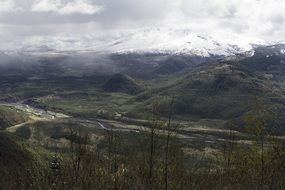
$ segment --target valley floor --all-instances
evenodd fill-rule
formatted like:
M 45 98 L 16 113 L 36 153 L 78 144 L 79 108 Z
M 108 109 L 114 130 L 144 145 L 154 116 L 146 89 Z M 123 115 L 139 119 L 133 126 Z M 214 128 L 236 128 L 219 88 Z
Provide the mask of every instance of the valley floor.
M 88 118 L 76 117 L 64 114 L 32 107 L 32 106 L 21 103 L 7 103 L 1 102 L 0 106 L 10 107 L 18 111 L 25 112 L 29 117 L 28 121 L 11 126 L 5 129 L 8 131 L 14 133 L 22 127 L 29 126 L 33 123 L 34 128 L 38 126 L 37 122 L 48 122 L 59 123 L 64 122 L 91 127 L 99 130 L 116 132 L 123 133 L 130 133 L 151 132 L 148 125 L 150 121 L 134 119 L 126 118 L 119 118 L 116 120 L 112 120 L 93 118 Z M 254 139 L 251 135 L 233 130 L 209 127 L 189 122 L 180 122 L 178 127 L 174 135 L 180 139 L 186 147 L 190 147 L 194 149 L 205 149 L 209 148 L 216 149 L 220 149 L 223 145 L 225 141 L 230 140 L 234 140 L 235 143 L 243 145 L 251 145 Z M 166 131 L 163 129 L 157 129 L 161 135 L 166 135 Z M 283 138 L 279 136 L 278 138 Z

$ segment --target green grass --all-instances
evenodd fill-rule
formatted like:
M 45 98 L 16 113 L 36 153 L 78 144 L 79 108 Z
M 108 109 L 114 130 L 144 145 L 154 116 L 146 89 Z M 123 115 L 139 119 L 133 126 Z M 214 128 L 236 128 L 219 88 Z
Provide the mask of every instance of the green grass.
M 98 91 L 95 93 L 84 95 L 74 95 L 66 93 L 58 96 L 61 98 L 52 98 L 48 99 L 44 98 L 37 98 L 36 101 L 42 103 L 48 107 L 49 109 L 59 111 L 68 114 L 76 116 L 87 117 L 101 117 L 105 118 L 112 117 L 117 113 L 127 112 L 132 109 L 135 105 L 129 105 L 128 102 L 131 96 L 123 93 L 106 93 Z

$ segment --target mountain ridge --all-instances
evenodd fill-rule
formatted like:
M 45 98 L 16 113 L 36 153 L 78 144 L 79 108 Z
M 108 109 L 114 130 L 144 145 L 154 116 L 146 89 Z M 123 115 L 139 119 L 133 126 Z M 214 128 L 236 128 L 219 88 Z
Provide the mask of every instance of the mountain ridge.
M 220 39 L 216 37 L 212 37 L 205 34 L 200 34 L 195 32 L 188 28 L 173 29 L 165 28 L 154 28 L 142 29 L 131 31 L 118 32 L 103 39 L 95 36 L 96 35 L 90 35 L 74 37 L 63 36 L 51 37 L 38 37 L 34 39 L 28 38 L 22 42 L 22 44 L 13 49 L 13 51 L 26 52 L 58 53 L 73 52 L 87 52 L 106 53 L 131 54 L 135 53 L 140 54 L 146 54 L 150 53 L 159 54 L 186 55 L 208 57 L 213 55 L 218 56 L 232 56 L 236 54 L 239 54 L 250 51 L 256 47 L 261 46 L 272 45 L 276 43 L 266 42 L 261 40 L 251 39 L 244 40 L 236 38 L 232 36 L 233 39 Z M 9 42 L 12 44 L 5 46 L 8 47 L 14 47 L 13 42 Z

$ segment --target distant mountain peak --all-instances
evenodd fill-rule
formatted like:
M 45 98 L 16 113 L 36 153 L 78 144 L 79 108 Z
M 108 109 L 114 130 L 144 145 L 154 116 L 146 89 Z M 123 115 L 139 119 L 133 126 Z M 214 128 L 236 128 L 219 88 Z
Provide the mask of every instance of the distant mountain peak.
M 133 53 L 140 54 L 145 54 L 149 53 L 154 54 L 162 54 L 183 55 L 187 55 L 205 57 L 209 57 L 213 55 L 218 56 L 231 56 L 242 53 L 247 52 L 252 50 L 254 46 L 251 42 L 247 42 L 240 40 L 231 40 L 231 41 L 216 39 L 210 36 L 202 34 L 198 34 L 187 28 L 183 29 L 148 28 L 143 30 L 138 30 L 134 32 L 126 33 L 118 36 L 108 43 L 107 48 L 103 46 L 101 48 L 114 53 L 125 54 Z M 262 42 L 257 42 L 257 46 L 262 44 Z

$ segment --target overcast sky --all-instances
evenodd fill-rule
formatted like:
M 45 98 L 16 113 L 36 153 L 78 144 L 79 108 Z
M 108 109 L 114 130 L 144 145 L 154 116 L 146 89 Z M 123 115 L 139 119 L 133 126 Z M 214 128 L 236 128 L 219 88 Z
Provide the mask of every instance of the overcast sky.
M 209 35 L 215 37 L 235 38 L 235 36 L 239 36 L 246 40 L 285 41 L 285 0 L 0 0 L 0 40 L 1 46 L 18 43 L 19 47 L 28 41 L 32 44 L 36 41 L 40 39 L 42 44 L 54 43 L 48 40 L 43 42 L 43 39 L 54 38 L 64 38 L 68 41 L 87 38 L 91 36 L 95 39 L 102 40 L 111 36 L 118 35 L 131 30 L 137 30 L 154 27 L 169 28 L 189 28 L 195 32 Z

